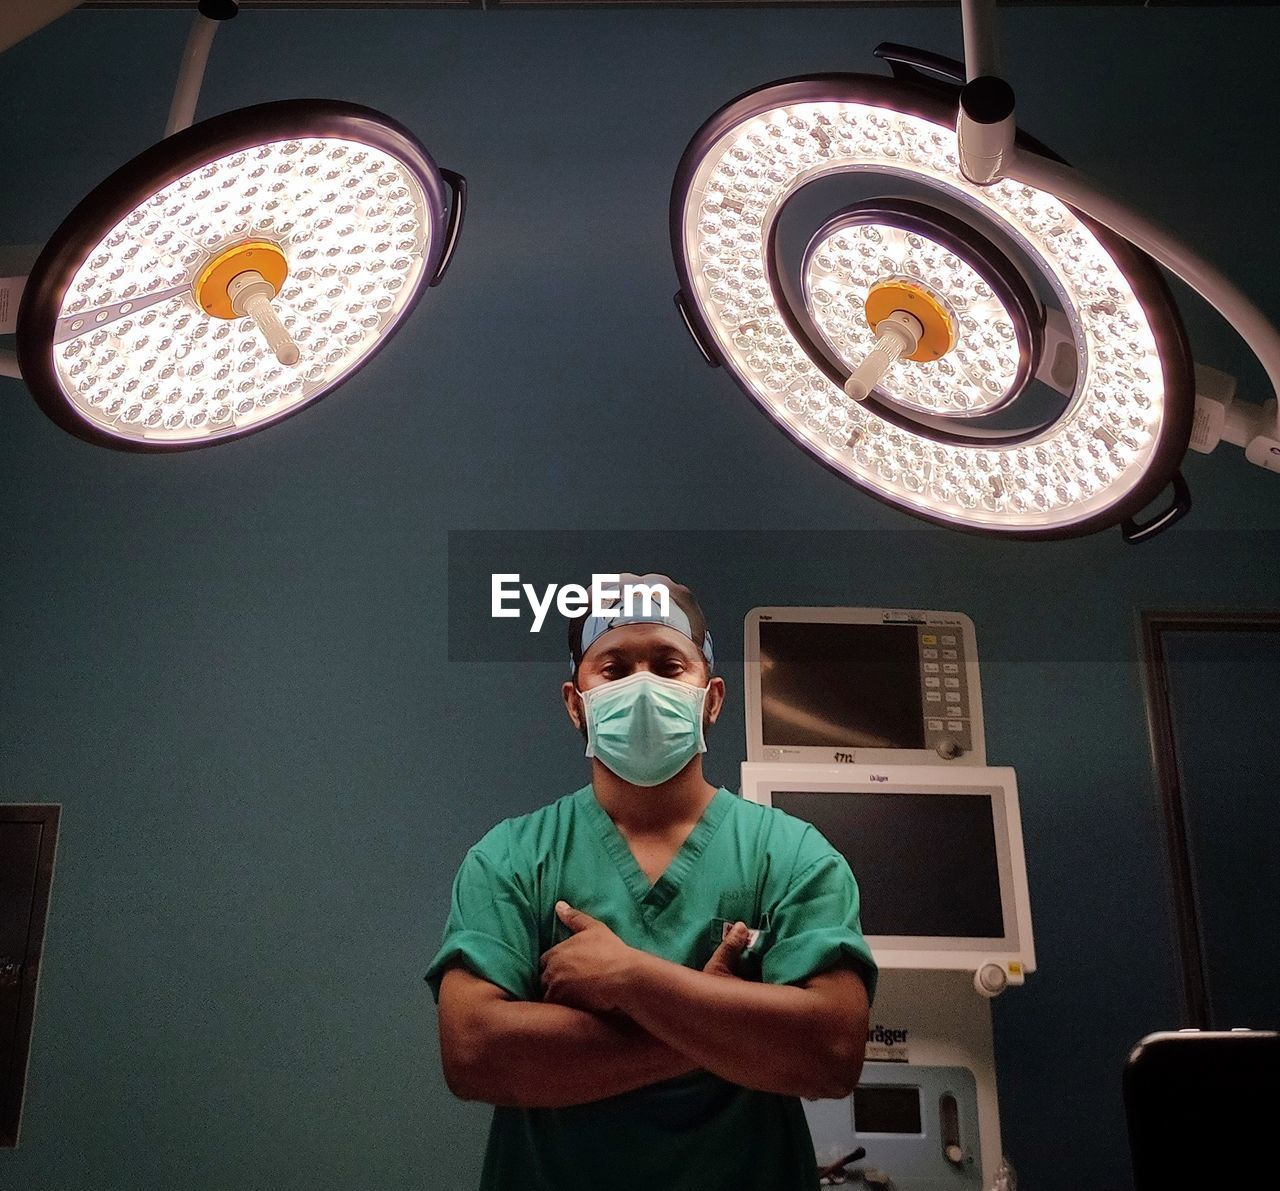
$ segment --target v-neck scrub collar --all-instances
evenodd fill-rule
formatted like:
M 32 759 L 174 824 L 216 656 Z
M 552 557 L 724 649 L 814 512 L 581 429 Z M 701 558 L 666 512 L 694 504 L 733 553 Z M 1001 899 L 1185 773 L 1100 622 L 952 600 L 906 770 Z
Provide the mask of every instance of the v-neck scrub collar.
M 638 903 L 649 912 L 655 912 L 669 904 L 679 891 L 683 878 L 708 845 L 733 804 L 735 796 L 725 788 L 718 788 L 705 808 L 701 817 L 659 878 L 651 886 L 646 875 L 639 866 L 629 845 L 595 795 L 593 787 L 586 786 L 576 794 L 583 811 L 592 822 L 606 851 L 614 862 L 626 886 Z

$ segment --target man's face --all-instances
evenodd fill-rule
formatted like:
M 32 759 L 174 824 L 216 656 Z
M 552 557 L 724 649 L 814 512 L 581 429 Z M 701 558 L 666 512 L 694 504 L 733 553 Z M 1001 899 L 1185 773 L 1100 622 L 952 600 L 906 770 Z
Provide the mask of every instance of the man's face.
M 584 691 L 638 672 L 648 672 L 663 678 L 683 682 L 698 688 L 709 686 L 704 713 L 704 724 L 715 723 L 722 706 L 725 688 L 721 677 L 711 678 L 708 684 L 709 667 L 703 654 L 687 636 L 665 625 L 645 623 L 626 625 L 606 631 L 588 649 L 578 668 L 576 685 L 573 681 L 564 683 L 563 694 L 569 717 L 576 727 L 585 734 L 586 727 L 579 690 Z

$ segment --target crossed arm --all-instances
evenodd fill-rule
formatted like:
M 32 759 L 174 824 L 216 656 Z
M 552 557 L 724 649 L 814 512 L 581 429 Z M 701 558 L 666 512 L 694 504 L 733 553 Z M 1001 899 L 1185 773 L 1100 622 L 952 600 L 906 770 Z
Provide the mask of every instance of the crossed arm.
M 451 1090 L 462 1098 L 523 1107 L 560 1107 L 597 1100 L 700 1069 L 752 1089 L 816 1098 L 848 1095 L 856 1083 L 862 1066 L 869 1006 L 863 981 L 850 967 L 835 968 L 793 986 L 764 985 L 736 978 L 733 967 L 747 940 L 746 927 L 739 923 L 702 971 L 695 971 L 626 946 L 608 927 L 569 906 L 556 911 L 575 934 L 542 956 L 543 1002 L 520 1001 L 459 966 L 446 973 L 440 988 L 439 1025 L 445 1076 Z

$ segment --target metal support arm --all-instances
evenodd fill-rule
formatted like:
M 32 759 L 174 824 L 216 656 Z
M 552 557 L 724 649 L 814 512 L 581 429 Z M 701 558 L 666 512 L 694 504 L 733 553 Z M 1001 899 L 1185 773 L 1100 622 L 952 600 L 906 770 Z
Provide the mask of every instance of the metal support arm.
M 238 0 L 201 0 L 185 45 L 165 131 L 165 137 L 190 126 L 193 121 L 213 39 L 221 22 L 235 16 L 238 11 Z

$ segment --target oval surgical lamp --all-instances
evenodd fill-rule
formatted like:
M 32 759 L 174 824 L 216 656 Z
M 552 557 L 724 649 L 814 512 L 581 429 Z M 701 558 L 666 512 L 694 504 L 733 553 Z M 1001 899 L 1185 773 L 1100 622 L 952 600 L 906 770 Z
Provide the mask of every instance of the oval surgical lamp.
M 696 133 L 678 167 L 672 196 L 671 229 L 682 317 L 709 362 L 725 366 L 742 389 L 804 449 L 839 475 L 907 513 L 950 527 L 1025 538 L 1072 537 L 1122 522 L 1127 541 L 1145 540 L 1185 515 L 1191 500 L 1178 468 L 1188 446 L 1209 451 L 1224 437 L 1245 447 L 1249 460 L 1280 471 L 1280 438 L 1274 406 L 1234 405 L 1232 379 L 1193 364 L 1182 323 L 1157 261 L 1206 296 L 1243 335 L 1280 391 L 1280 336 L 1238 290 L 1165 231 L 1107 197 L 1013 124 L 1013 91 L 994 74 L 990 4 L 963 4 L 967 68 L 945 57 L 885 44 L 875 54 L 891 63 L 893 77 L 824 74 L 761 87 L 728 104 Z M 840 175 L 878 192 L 834 212 L 812 235 L 796 264 L 781 249 L 790 204 L 812 184 Z M 1170 485 L 1174 500 L 1142 524 L 1134 517 Z
M 224 442 L 270 425 L 320 399 L 351 375 L 385 343 L 427 288 L 440 282 L 456 245 L 465 206 L 465 180 L 439 168 L 407 129 L 373 109 L 331 100 L 286 100 L 240 109 L 191 125 L 209 46 L 219 21 L 236 14 L 229 0 L 203 0 L 186 47 L 165 138 L 112 174 L 74 209 L 40 252 L 23 289 L 16 321 L 16 369 L 46 413 L 68 431 L 91 442 L 129 450 L 182 450 Z

